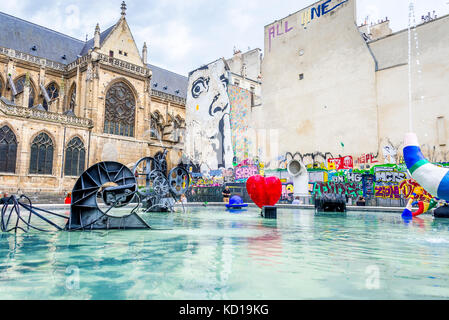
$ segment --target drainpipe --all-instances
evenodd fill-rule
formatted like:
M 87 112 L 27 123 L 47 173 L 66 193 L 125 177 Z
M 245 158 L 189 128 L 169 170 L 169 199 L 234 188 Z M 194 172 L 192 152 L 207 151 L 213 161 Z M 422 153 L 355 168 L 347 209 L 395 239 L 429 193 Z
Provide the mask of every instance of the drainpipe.
M 91 130 L 93 129 L 90 129 L 89 132 L 88 147 L 87 163 L 86 169 L 90 167 L 90 153 L 91 139 L 91 135 L 92 131 Z

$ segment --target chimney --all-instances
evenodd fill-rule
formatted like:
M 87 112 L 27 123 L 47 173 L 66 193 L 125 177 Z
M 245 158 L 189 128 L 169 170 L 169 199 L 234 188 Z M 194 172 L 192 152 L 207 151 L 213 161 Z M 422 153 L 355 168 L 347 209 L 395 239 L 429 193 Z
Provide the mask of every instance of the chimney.
M 100 28 L 98 22 L 95 29 L 94 40 L 94 49 L 99 49 L 100 47 Z
M 147 45 L 145 41 L 143 46 L 142 53 L 142 60 L 145 65 L 147 64 L 147 58 L 148 54 Z

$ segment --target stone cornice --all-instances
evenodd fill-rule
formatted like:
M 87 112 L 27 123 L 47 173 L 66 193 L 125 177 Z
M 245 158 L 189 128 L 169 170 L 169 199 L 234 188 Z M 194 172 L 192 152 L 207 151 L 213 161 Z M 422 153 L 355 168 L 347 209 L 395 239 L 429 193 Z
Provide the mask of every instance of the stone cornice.
M 8 105 L 0 100 L 0 112 L 8 116 L 16 117 L 20 118 L 36 120 L 55 123 L 77 127 L 80 127 L 89 129 L 93 128 L 93 124 L 92 120 L 83 118 L 74 117 L 62 114 L 56 113 L 37 110 L 34 109 Z
M 138 66 L 119 59 L 110 57 L 101 53 L 93 52 L 80 58 L 73 62 L 67 65 L 46 59 L 37 57 L 32 55 L 15 50 L 3 47 L 0 47 L 0 55 L 3 55 L 11 59 L 16 59 L 19 61 L 34 64 L 37 68 L 43 67 L 61 72 L 67 73 L 79 66 L 82 68 L 86 66 L 90 61 L 96 62 L 97 61 L 102 65 L 114 68 L 132 74 L 147 78 L 151 77 L 151 69 L 142 66 Z
M 53 61 L 42 58 L 37 57 L 32 55 L 15 50 L 2 47 L 0 47 L 0 53 L 10 58 L 15 59 L 37 65 L 38 66 L 56 70 L 62 72 L 66 72 L 66 65 Z
M 167 100 L 178 104 L 182 106 L 185 106 L 186 104 L 186 99 L 184 98 L 178 97 L 174 95 L 162 92 L 157 90 L 151 89 L 151 96 L 154 97 L 158 98 L 164 101 L 165 100 Z

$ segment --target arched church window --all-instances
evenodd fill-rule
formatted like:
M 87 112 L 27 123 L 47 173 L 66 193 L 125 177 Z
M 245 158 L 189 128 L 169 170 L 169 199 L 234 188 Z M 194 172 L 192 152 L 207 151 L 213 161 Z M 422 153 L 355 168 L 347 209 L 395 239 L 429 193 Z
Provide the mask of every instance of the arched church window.
M 53 158 L 54 148 L 53 142 L 49 136 L 46 133 L 42 132 L 34 139 L 31 146 L 30 163 L 30 174 L 34 174 L 51 175 L 52 173 Z
M 16 164 L 17 148 L 17 140 L 15 135 L 13 131 L 9 127 L 5 125 L 0 130 L 0 172 L 9 173 L 15 173 Z
M 26 76 L 24 75 L 15 80 L 14 84 L 16 88 L 17 92 L 18 95 L 23 93 L 25 86 L 26 80 Z M 28 107 L 32 107 L 34 105 L 35 99 L 35 91 L 33 86 L 30 82 L 29 88 L 30 86 L 29 100 Z
M 58 98 L 59 96 L 59 90 L 57 85 L 53 82 L 47 86 L 46 91 L 49 97 L 51 102 Z M 43 102 L 43 106 L 48 112 L 48 104 L 46 100 L 44 98 Z
M 85 166 L 85 161 L 86 151 L 83 143 L 79 137 L 74 137 L 68 144 L 65 153 L 65 165 L 64 174 L 67 176 L 80 176 L 84 172 Z
M 134 136 L 135 114 L 135 106 L 136 104 L 134 96 L 130 88 L 124 82 L 118 82 L 109 89 L 106 95 L 105 120 L 104 125 L 104 133 L 131 137 Z

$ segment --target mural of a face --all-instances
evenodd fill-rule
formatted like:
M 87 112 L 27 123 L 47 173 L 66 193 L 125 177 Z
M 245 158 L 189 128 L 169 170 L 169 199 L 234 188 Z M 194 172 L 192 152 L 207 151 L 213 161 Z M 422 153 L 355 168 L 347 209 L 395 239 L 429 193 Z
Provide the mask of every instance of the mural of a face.
M 228 74 L 223 60 L 219 60 L 215 62 L 192 72 L 189 76 L 189 85 L 187 91 L 187 109 L 186 152 L 192 161 L 201 165 L 202 172 L 224 168 L 231 168 L 233 157 L 230 122 L 230 104 L 227 90 L 228 88 Z

